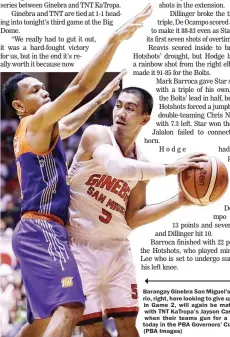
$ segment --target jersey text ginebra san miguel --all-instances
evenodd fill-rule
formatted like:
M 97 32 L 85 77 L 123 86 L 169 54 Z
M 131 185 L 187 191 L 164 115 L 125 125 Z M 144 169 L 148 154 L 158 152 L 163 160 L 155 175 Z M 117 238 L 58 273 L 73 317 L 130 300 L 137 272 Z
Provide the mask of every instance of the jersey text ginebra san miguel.
M 48 152 L 41 153 L 31 148 L 31 147 L 26 140 L 26 117 L 21 120 L 21 121 L 14 138 L 14 150 L 16 158 L 18 177 L 21 189 L 21 196 L 22 200 L 21 207 L 21 211 L 22 215 L 28 212 L 33 213 L 38 216 L 41 215 L 50 215 L 61 220 L 65 224 L 68 219 L 69 191 L 69 186 L 67 176 L 67 171 L 66 160 L 62 142 L 59 135 Z
M 97 163 L 93 158 L 91 160 L 79 162 L 73 161 L 72 165 L 69 171 L 70 185 L 70 200 L 69 215 L 70 226 L 67 228 L 71 235 L 79 239 L 93 240 L 97 240 L 109 238 L 126 239 L 131 230 L 125 219 L 125 214 L 129 196 L 131 191 L 139 181 L 130 181 L 127 179 L 120 179 L 109 175 L 104 168 Z M 111 128 L 106 127 L 111 139 L 113 145 L 120 151 L 119 147 L 112 132 Z M 137 149 L 137 159 L 144 160 L 138 149 Z

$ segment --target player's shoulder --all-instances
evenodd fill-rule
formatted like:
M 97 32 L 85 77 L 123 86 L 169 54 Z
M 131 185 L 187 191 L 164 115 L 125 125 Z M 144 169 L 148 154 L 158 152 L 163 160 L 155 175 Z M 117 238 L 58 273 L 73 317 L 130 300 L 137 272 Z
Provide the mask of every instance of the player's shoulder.
M 24 138 L 23 137 L 26 132 L 28 123 L 28 120 L 30 116 L 26 116 L 28 117 L 24 117 L 21 119 L 16 131 L 15 136 L 16 137 Z
M 80 151 L 85 153 L 92 154 L 98 146 L 102 145 L 103 144 L 111 144 L 111 140 L 109 132 L 107 127 L 100 125 L 92 125 L 88 127 L 87 127 L 84 132 L 79 146 Z
M 109 135 L 108 131 L 108 127 L 96 124 L 95 124 L 88 126 L 85 130 L 83 134 L 83 138 L 88 138 L 92 140 L 90 141 L 98 139 L 101 140 L 104 138 L 108 139 L 107 138 Z
M 14 150 L 16 158 L 23 154 L 27 152 L 32 152 L 31 149 L 31 148 L 27 141 L 26 136 L 28 121 L 28 120 L 30 116 L 26 116 L 28 117 L 24 117 L 21 119 L 15 134 L 13 142 Z
M 91 133 L 106 132 L 107 132 L 107 129 L 108 127 L 102 125 L 96 124 L 91 124 L 93 125 L 89 125 L 84 131 L 84 135 L 86 132 L 86 134 Z

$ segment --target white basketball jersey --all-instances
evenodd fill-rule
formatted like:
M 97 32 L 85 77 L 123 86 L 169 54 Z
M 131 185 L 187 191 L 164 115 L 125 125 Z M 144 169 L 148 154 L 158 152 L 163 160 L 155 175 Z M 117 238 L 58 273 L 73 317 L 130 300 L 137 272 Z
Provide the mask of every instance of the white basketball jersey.
M 113 177 L 108 174 L 105 169 L 101 166 L 93 159 L 92 160 L 77 162 L 74 160 L 69 171 L 70 185 L 70 201 L 69 212 L 70 226 L 68 226 L 68 231 L 74 238 L 94 241 L 99 240 L 112 239 L 125 240 L 131 231 L 125 219 L 125 213 L 129 195 L 131 191 L 136 185 L 138 181 L 132 181 Z M 112 131 L 110 127 L 100 126 L 106 128 L 111 138 L 112 143 L 120 152 L 120 149 L 116 141 Z M 136 156 L 138 160 L 145 160 L 138 149 L 136 149 Z

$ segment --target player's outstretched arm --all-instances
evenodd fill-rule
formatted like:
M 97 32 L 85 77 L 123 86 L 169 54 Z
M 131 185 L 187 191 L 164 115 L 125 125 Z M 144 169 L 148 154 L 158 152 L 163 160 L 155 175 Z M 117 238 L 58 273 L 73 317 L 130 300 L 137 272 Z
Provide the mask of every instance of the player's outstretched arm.
M 30 129 L 37 130 L 45 130 L 49 128 L 65 116 L 91 91 L 96 87 L 107 68 L 117 48 L 122 41 L 131 38 L 137 29 L 142 27 L 143 21 L 151 15 L 152 10 L 149 4 L 144 10 L 135 17 L 129 21 L 114 33 L 97 55 L 90 61 L 74 79 L 63 93 L 53 101 L 42 106 L 31 118 L 30 125 Z
M 107 101 L 113 96 L 114 92 L 120 88 L 119 84 L 121 80 L 126 73 L 126 70 L 123 70 L 120 74 L 113 79 L 102 91 L 100 94 L 99 94 L 92 100 L 78 109 L 74 111 L 68 115 L 62 118 L 59 122 L 59 130 L 61 139 L 64 139 L 70 136 L 78 130 L 95 111 L 99 106 L 103 104 Z
M 110 145 L 104 144 L 99 146 L 95 149 L 93 153 L 93 157 L 99 164 L 105 168 L 108 173 L 115 177 L 123 179 L 138 180 L 148 180 L 157 177 L 163 176 L 169 174 L 177 174 L 185 169 L 189 167 L 202 168 L 202 164 L 200 162 L 208 160 L 201 155 L 197 157 L 193 157 L 191 161 L 186 158 L 183 162 L 179 161 L 176 162 L 171 165 L 166 165 L 147 162 L 135 160 L 123 157 L 121 153 L 114 147 Z
M 151 15 L 152 11 L 152 6 L 149 4 L 147 7 L 130 20 L 117 30 L 114 33 L 109 39 L 103 48 L 99 52 L 76 76 L 70 84 L 69 87 L 71 87 L 79 84 L 83 87 L 87 89 L 87 91 L 92 91 L 96 85 L 97 85 L 108 66 L 117 48 L 121 42 L 128 39 L 132 37 L 136 30 L 142 27 L 145 20 Z
M 186 199 L 182 192 L 179 192 L 179 194 L 167 200 L 157 204 L 146 205 L 146 189 L 147 181 L 140 181 L 136 186 L 131 192 L 130 194 L 126 212 L 126 220 L 129 226 L 133 229 L 157 220 L 165 216 L 178 209 L 182 206 L 191 205 L 192 203 Z
M 149 180 L 156 177 L 164 176 L 167 174 L 176 174 L 188 167 L 202 168 L 202 164 L 199 163 L 208 159 L 202 155 L 204 154 L 197 154 L 183 158 L 170 165 L 159 164 L 125 158 L 118 149 L 111 145 L 111 141 L 108 132 L 100 126 L 94 125 L 88 127 L 83 134 L 80 146 L 80 150 L 77 155 L 77 160 L 82 161 L 81 154 L 86 153 L 90 155 L 87 159 L 94 158 L 106 171 L 110 175 L 120 179 L 126 179 L 139 181 L 140 180 Z M 84 160 L 86 160 L 84 156 Z
M 79 147 L 76 157 L 76 161 L 95 159 L 99 165 L 101 165 L 105 169 L 107 173 L 117 178 L 135 180 L 143 180 L 146 175 L 151 178 L 165 175 L 165 166 L 162 164 L 151 164 L 147 162 L 139 161 L 131 159 L 125 158 L 118 149 L 112 146 L 111 139 L 107 130 L 101 126 L 97 125 L 91 125 L 84 131 Z

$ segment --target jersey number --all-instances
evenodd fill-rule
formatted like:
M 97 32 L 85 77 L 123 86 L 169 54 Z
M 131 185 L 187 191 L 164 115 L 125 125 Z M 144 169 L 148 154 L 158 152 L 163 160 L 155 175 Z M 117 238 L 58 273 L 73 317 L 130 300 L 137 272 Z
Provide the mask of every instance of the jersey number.
M 101 215 L 99 215 L 99 220 L 104 223 L 107 224 L 111 221 L 112 217 L 112 216 L 113 215 L 104 209 L 102 209 L 102 212 L 103 216 Z

